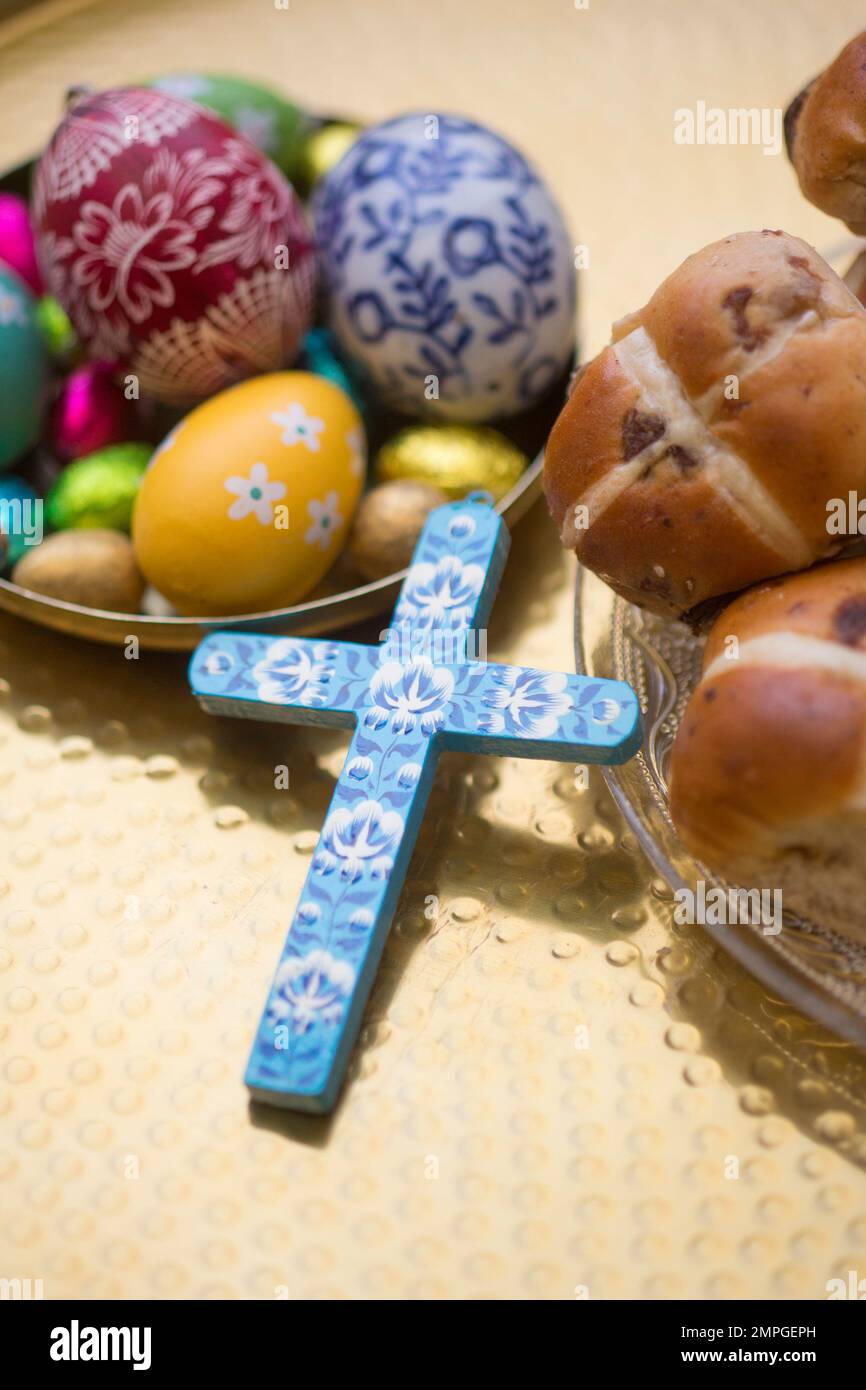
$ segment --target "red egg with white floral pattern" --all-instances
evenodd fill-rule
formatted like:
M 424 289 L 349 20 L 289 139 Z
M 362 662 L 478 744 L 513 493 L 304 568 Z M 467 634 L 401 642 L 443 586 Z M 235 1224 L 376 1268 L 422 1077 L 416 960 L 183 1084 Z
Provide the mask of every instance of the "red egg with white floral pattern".
M 63 306 L 92 356 L 138 378 L 142 392 L 181 405 L 203 399 L 244 377 L 290 364 L 311 321 L 315 288 L 315 260 L 312 240 L 299 200 L 283 175 L 251 142 L 202 107 L 161 92 L 132 87 L 84 97 L 62 120 L 37 168 L 33 190 L 33 216 L 40 264 L 48 289 Z

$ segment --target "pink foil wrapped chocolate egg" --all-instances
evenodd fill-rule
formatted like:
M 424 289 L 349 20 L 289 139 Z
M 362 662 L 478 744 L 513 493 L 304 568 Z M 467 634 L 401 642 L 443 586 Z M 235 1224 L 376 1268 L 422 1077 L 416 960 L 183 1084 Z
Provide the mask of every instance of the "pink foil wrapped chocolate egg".
M 316 261 L 311 236 L 299 201 L 287 180 L 255 146 L 214 115 L 192 103 L 158 91 L 131 87 L 85 97 L 66 114 L 38 165 L 33 185 L 33 215 L 39 261 L 48 289 L 63 306 L 93 358 L 110 363 L 115 372 L 136 375 L 142 392 L 179 405 L 203 399 L 244 377 L 291 363 L 312 317 Z
M 13 193 L 2 192 L 0 196 L 0 260 L 13 269 L 37 297 L 43 293 L 42 280 L 37 263 L 33 232 L 26 200 Z
M 135 400 L 126 397 L 122 388 L 112 380 L 112 369 L 105 363 L 87 363 L 72 372 L 63 384 L 49 414 L 47 435 L 49 445 L 56 456 L 64 462 L 90 454 L 106 446 L 137 439 L 141 432 Z

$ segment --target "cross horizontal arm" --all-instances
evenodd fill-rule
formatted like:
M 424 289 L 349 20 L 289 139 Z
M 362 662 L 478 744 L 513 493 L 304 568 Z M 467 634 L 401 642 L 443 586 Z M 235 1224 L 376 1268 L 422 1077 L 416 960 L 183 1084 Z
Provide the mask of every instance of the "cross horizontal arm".
M 440 735 L 443 746 L 487 754 L 557 760 L 568 757 L 582 763 L 616 764 L 627 761 L 639 748 L 641 737 L 641 716 L 637 698 L 630 686 L 621 682 L 476 661 L 456 670 L 454 697 Z
M 357 711 L 357 690 L 368 686 L 379 659 L 379 650 L 358 644 L 220 631 L 207 636 L 193 654 L 188 673 L 193 693 L 207 712 L 263 720 L 333 727 L 353 727 Z

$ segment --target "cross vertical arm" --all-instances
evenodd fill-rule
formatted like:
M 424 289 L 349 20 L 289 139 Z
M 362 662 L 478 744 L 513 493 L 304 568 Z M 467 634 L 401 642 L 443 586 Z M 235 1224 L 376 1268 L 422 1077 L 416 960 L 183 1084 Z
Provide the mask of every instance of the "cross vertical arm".
M 335 1105 L 394 914 L 433 779 L 437 757 L 436 741 L 419 730 L 395 731 L 390 720 L 378 727 L 359 721 L 329 807 L 255 1037 L 244 1080 L 255 1099 L 298 1110 L 324 1114 Z
M 428 518 L 402 586 L 382 651 L 382 660 L 393 654 L 405 661 L 411 656 L 424 656 L 436 662 L 463 661 L 477 653 L 479 631 L 486 626 L 504 569 L 511 539 L 504 523 L 490 505 L 470 498 L 438 508 Z

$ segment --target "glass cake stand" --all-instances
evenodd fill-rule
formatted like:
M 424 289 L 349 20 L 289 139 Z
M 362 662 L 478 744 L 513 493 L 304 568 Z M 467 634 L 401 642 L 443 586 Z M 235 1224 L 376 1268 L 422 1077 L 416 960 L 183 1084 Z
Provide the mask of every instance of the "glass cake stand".
M 688 700 L 699 678 L 703 643 L 685 625 L 644 612 L 620 598 L 598 578 L 578 566 L 575 606 L 575 653 L 578 672 L 624 680 L 635 688 L 643 711 L 645 727 L 643 745 L 637 756 L 622 767 L 602 769 L 611 793 L 650 862 L 673 889 L 693 889 L 698 879 L 710 886 L 730 887 L 687 852 L 678 838 L 668 808 L 667 774 L 670 750 Z M 866 947 L 786 911 L 778 935 L 765 935 L 759 924 L 707 924 L 703 929 L 775 993 L 835 1033 L 859 1045 L 866 1045 Z

